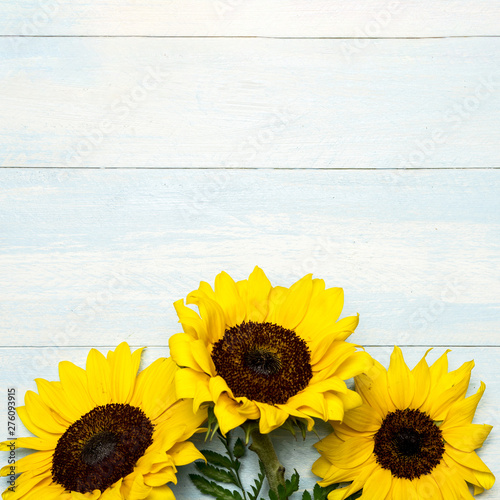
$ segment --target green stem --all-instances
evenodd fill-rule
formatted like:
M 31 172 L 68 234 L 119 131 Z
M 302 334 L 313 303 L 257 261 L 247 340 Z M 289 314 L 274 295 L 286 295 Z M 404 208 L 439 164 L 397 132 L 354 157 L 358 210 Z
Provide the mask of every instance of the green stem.
M 251 433 L 252 439 L 252 443 L 249 447 L 249 449 L 256 453 L 263 464 L 267 479 L 271 490 L 278 494 L 278 486 L 281 485 L 285 486 L 285 481 L 284 474 L 285 470 L 284 466 L 280 463 L 270 438 L 268 434 L 262 434 L 255 428 Z

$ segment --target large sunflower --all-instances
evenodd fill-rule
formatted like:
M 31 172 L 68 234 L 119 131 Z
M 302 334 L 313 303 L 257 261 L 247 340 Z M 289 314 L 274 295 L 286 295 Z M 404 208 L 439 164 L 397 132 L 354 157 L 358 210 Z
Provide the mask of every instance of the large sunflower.
M 368 353 L 358 351 L 357 346 L 343 341 L 354 331 L 358 323 L 358 316 L 348 317 L 337 322 L 343 306 L 343 291 L 339 288 L 325 289 L 324 281 L 306 276 L 289 288 L 273 287 L 262 270 L 256 267 L 247 280 L 236 282 L 224 271 L 216 277 L 214 289 L 205 282 L 187 296 L 187 303 L 197 305 L 201 315 L 185 306 L 183 300 L 176 301 L 175 306 L 185 333 L 177 334 L 170 338 L 171 357 L 182 369 L 176 374 L 176 385 L 179 397 L 194 399 L 194 412 L 205 402 L 213 402 L 221 430 L 224 434 L 249 419 L 259 419 L 260 432 L 267 433 L 282 425 L 289 416 L 307 419 L 309 430 L 313 425 L 313 417 L 329 420 L 342 420 L 345 411 L 361 404 L 360 396 L 347 388 L 344 381 L 368 369 L 373 363 Z
M 169 359 L 159 358 L 137 376 L 142 348 L 131 354 L 128 344 L 122 343 L 106 357 L 93 348 L 88 355 L 86 371 L 65 360 L 59 364 L 60 382 L 49 382 L 43 379 L 36 379 L 38 394 L 29 390 L 25 397 L 25 406 L 16 408 L 24 426 L 37 437 L 20 438 L 0 444 L 0 449 L 6 450 L 14 446 L 38 451 L 16 461 L 14 473 L 21 473 L 14 486 L 3 493 L 4 500 L 29 500 L 36 499 L 51 500 L 100 499 L 104 500 L 175 499 L 166 482 L 176 482 L 176 467 L 203 457 L 188 440 L 206 417 L 206 412 L 200 411 L 193 415 L 191 402 L 180 401 L 176 398 L 173 382 L 177 366 Z M 1 470 L 2 475 L 12 474 L 10 465 Z
M 330 492 L 329 500 L 342 500 L 362 489 L 364 494 L 359 498 L 394 500 L 445 500 L 472 499 L 467 483 L 473 484 L 475 495 L 493 486 L 494 476 L 474 451 L 482 446 L 492 427 L 488 425 L 472 424 L 474 413 L 485 389 L 483 382 L 476 394 L 465 398 L 474 361 L 468 362 L 458 369 L 448 373 L 447 350 L 430 368 L 424 358 L 410 371 L 405 363 L 400 349 L 395 347 L 391 357 L 390 367 L 387 372 L 377 361 L 369 373 L 355 377 L 356 388 L 363 399 L 363 405 L 346 413 L 342 423 L 332 422 L 334 432 L 315 445 L 322 456 L 313 464 L 313 472 L 324 479 L 319 483 L 324 486 L 334 483 L 353 481 L 350 485 Z

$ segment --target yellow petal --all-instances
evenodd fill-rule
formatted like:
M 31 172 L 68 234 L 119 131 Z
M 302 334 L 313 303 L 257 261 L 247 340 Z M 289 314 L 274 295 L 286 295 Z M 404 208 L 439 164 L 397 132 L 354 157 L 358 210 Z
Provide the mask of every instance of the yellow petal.
M 178 333 L 169 338 L 169 344 L 170 354 L 172 358 L 179 367 L 184 367 L 191 368 L 196 371 L 202 372 L 204 371 L 193 354 L 192 346 L 194 342 L 203 342 L 200 340 L 195 340 L 189 334 Z
M 216 376 L 209 379 L 209 389 L 212 397 L 211 401 L 217 402 L 221 394 L 225 392 L 229 393 L 230 397 L 234 397 L 233 396 L 232 392 L 223 378 L 219 376 Z
M 125 482 L 129 490 L 125 498 L 128 500 L 142 500 L 146 498 L 151 492 L 153 488 L 145 484 L 143 476 L 138 474 L 134 477 L 133 481 L 130 481 L 129 477 L 134 475 L 131 474 L 125 478 Z
M 275 406 L 257 402 L 255 402 L 260 411 L 259 430 L 261 434 L 266 434 L 279 427 L 283 424 L 288 417 L 288 414 L 280 408 Z
M 5 465 L 0 471 L 0 476 L 4 476 L 9 475 L 13 466 L 16 474 L 32 470 L 50 470 L 52 465 L 53 451 L 49 451 L 40 451 L 26 456 L 18 460 L 12 465 Z
M 238 410 L 238 403 L 227 396 L 222 394 L 215 406 L 214 411 L 218 421 L 221 431 L 225 435 L 229 431 L 241 425 L 246 419 L 246 417 L 240 414 Z
M 111 369 L 111 386 L 112 402 L 119 403 L 129 403 L 134 389 L 137 371 L 134 371 L 134 365 L 132 361 L 132 357 L 129 346 L 124 341 L 116 349 L 111 357 L 112 358 Z
M 206 339 L 202 336 L 204 332 L 198 331 L 199 338 L 207 345 L 213 343 L 222 338 L 226 329 L 224 312 L 219 304 L 214 300 L 209 299 L 200 295 L 199 292 L 193 292 L 188 295 L 187 300 L 188 304 L 196 304 L 200 310 L 201 316 L 206 326 Z
M 80 416 L 92 410 L 96 406 L 90 396 L 88 390 L 87 375 L 85 370 L 68 361 L 63 361 L 59 363 L 59 372 L 61 384 L 68 402 L 76 409 Z
M 445 443 L 445 452 L 458 463 L 468 468 L 473 470 L 482 472 L 491 473 L 489 469 L 479 457 L 475 452 L 467 452 L 461 451 L 453 447 L 447 443 Z
M 355 316 L 350 316 L 342 319 L 336 322 L 331 328 L 328 333 L 328 334 L 333 336 L 336 340 L 346 340 L 355 330 L 359 323 L 359 313 Z
M 192 442 L 186 441 L 185 442 L 177 443 L 173 448 L 169 450 L 168 454 L 172 457 L 176 466 L 180 466 L 188 464 L 200 459 L 205 460 L 203 455 L 196 447 Z
M 387 494 L 391 488 L 392 482 L 392 475 L 390 471 L 386 469 L 381 468 L 377 468 L 373 473 L 367 480 L 363 488 L 363 496 L 373 499 L 385 499 Z
M 473 419 L 477 406 L 485 390 L 485 385 L 482 381 L 480 387 L 477 392 L 477 393 L 465 399 L 457 401 L 450 406 L 447 416 L 441 427 L 442 430 L 456 426 L 466 425 L 471 423 Z
M 183 328 L 184 332 L 190 335 L 194 338 L 207 338 L 206 327 L 203 321 L 195 311 L 191 309 L 184 305 L 184 300 L 180 299 L 174 303 L 174 307 L 177 313 L 180 322 Z
M 271 283 L 263 271 L 259 267 L 255 267 L 248 279 L 247 290 L 247 307 L 246 305 L 247 312 L 246 317 L 247 321 L 262 322 L 265 320 L 269 310 L 269 295 L 272 289 Z
M 34 450 L 39 450 L 43 451 L 48 450 L 54 450 L 61 435 L 45 434 L 43 438 L 34 437 L 16 438 L 9 441 L 0 442 L 0 451 L 9 451 L 13 445 L 14 449 L 23 448 Z M 23 420 L 23 424 L 32 432 Z M 18 411 L 22 407 L 17 407 Z
M 467 452 L 471 452 L 478 448 L 480 448 L 492 429 L 491 425 L 469 424 L 445 429 L 443 432 L 443 436 L 446 442 L 455 448 Z
M 478 471 L 474 470 L 473 473 L 477 480 L 480 484 L 482 488 L 487 489 L 489 489 L 494 485 L 495 481 L 495 476 L 490 472 Z
M 340 288 L 332 288 L 315 293 L 315 285 L 324 289 L 324 284 L 323 280 L 313 280 L 313 291 L 310 303 L 305 316 L 296 329 L 297 333 L 303 338 L 326 335 L 334 326 L 341 313 L 344 301 L 343 290 Z
M 387 371 L 375 360 L 374 367 L 370 370 L 369 375 L 362 374 L 355 377 L 355 384 L 357 392 L 361 395 L 362 399 L 370 406 L 379 412 L 379 415 L 384 418 L 389 411 L 394 411 L 395 407 L 389 395 L 387 384 Z
M 148 383 L 144 385 L 144 393 L 141 407 L 148 417 L 154 421 L 171 405 L 175 402 L 176 397 L 174 381 L 175 373 L 179 370 L 171 358 L 163 358 L 158 363 L 147 368 L 151 368 L 148 379 Z
M 345 442 L 341 442 L 334 448 L 330 448 L 328 452 L 324 452 L 324 456 L 333 464 L 337 467 L 343 469 L 348 468 L 353 468 L 358 466 L 365 462 L 373 454 L 374 443 L 373 439 L 364 437 L 355 437 Z
M 312 280 L 311 275 L 306 275 L 290 287 L 285 295 L 281 304 L 275 306 L 273 318 L 271 321 L 288 329 L 294 330 L 304 317 L 308 308 L 312 291 Z
M 120 479 L 110 487 L 105 490 L 99 498 L 99 500 L 123 500 L 123 497 L 121 493 L 122 479 Z
M 439 500 L 443 500 L 440 490 L 432 476 L 433 475 L 427 474 L 429 475 L 423 475 L 413 481 L 415 481 L 418 498 L 426 499 Z
M 87 358 L 86 369 L 87 381 L 89 393 L 95 405 L 98 406 L 104 405 L 110 403 L 111 399 L 111 372 L 110 367 L 104 355 L 96 349 L 91 349 Z
M 188 368 L 177 371 L 175 378 L 175 384 L 177 397 L 182 398 L 194 398 L 193 403 L 193 409 L 196 412 L 201 404 L 205 402 L 212 401 L 212 397 L 208 387 L 209 382 L 209 378 L 206 374 L 197 372 Z
M 457 401 L 462 399 L 465 395 L 469 384 L 472 367 L 474 366 L 474 361 L 462 364 L 462 367 L 455 371 L 447 375 L 453 375 L 452 383 L 454 384 L 449 388 L 440 393 L 439 390 L 431 390 L 431 393 L 434 399 L 429 398 L 425 405 L 423 406 L 432 418 L 437 421 L 444 420 L 452 404 Z
M 419 500 L 416 490 L 414 482 L 409 480 L 393 477 L 392 480 L 392 487 L 391 496 L 388 497 L 388 499 L 395 500 Z
M 35 380 L 39 394 L 45 404 L 56 412 L 59 416 L 64 418 L 67 423 L 66 427 L 81 417 L 82 412 L 77 410 L 72 404 L 67 401 L 61 384 L 57 382 L 49 382 L 43 379 L 36 378 Z
M 355 430 L 361 432 L 376 432 L 380 427 L 382 423 L 382 419 L 379 414 L 367 405 L 363 405 L 345 413 L 343 423 Z
M 409 407 L 412 409 L 416 409 L 420 408 L 427 398 L 431 387 L 431 377 L 429 367 L 425 358 L 426 354 L 414 368 L 412 371 L 415 387 L 414 397 Z
M 45 433 L 62 435 L 66 431 L 67 427 L 62 425 L 52 417 L 52 412 L 45 404 L 40 396 L 32 391 L 27 391 L 25 398 L 25 407 L 18 407 L 17 412 L 26 427 L 34 434 L 43 438 Z
M 216 276 L 215 283 L 215 291 L 216 301 L 221 305 L 225 318 L 225 324 L 230 327 L 232 327 L 242 323 L 245 318 L 245 305 L 239 295 L 236 284 L 232 278 L 225 272 L 222 272 Z
M 405 409 L 409 407 L 413 399 L 415 388 L 413 375 L 405 363 L 401 349 L 397 346 L 395 346 L 390 361 L 390 365 L 387 374 L 389 394 L 396 408 Z
M 171 489 L 168 486 L 164 485 L 163 486 L 152 488 L 149 494 L 144 500 L 175 500 L 175 497 Z
M 344 380 L 354 377 L 362 373 L 366 373 L 373 365 L 373 359 L 368 353 L 364 352 L 356 352 L 351 355 L 340 365 L 336 371 L 337 376 Z

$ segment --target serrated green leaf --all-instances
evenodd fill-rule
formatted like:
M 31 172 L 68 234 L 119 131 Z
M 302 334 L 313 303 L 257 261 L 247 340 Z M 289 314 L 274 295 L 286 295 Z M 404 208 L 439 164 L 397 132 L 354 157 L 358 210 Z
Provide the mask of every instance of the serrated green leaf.
M 208 465 L 203 462 L 195 462 L 195 466 L 197 467 L 200 472 L 209 478 L 219 482 L 235 484 L 237 487 L 238 485 L 237 480 L 233 473 L 213 466 L 208 464 Z
M 312 500 L 311 494 L 306 490 L 307 491 L 304 491 L 302 496 L 302 500 Z
M 201 476 L 194 474 L 190 474 L 189 476 L 191 480 L 197 489 L 202 493 L 214 497 L 218 500 L 241 500 L 241 495 L 237 491 L 233 492 L 224 488 L 213 482 L 206 479 Z
M 259 460 L 259 464 L 260 472 L 257 479 L 255 479 L 255 485 L 251 485 L 252 491 L 252 493 L 249 493 L 249 500 L 257 500 L 257 498 L 262 488 L 264 481 L 265 477 L 265 473 L 264 466 L 261 460 Z
M 269 492 L 269 496 L 270 500 L 279 500 L 278 496 L 274 491 L 270 490 Z
M 211 450 L 200 450 L 205 457 L 208 463 L 221 467 L 228 469 L 234 469 L 233 465 L 230 459 L 218 453 Z
M 287 496 L 287 491 L 285 487 L 281 484 L 279 484 L 278 487 L 278 491 L 279 499 L 282 500 L 286 500 L 288 495 Z
M 246 449 L 246 448 L 241 438 L 238 438 L 235 443 L 233 451 L 234 457 L 238 459 L 243 457 L 245 455 Z

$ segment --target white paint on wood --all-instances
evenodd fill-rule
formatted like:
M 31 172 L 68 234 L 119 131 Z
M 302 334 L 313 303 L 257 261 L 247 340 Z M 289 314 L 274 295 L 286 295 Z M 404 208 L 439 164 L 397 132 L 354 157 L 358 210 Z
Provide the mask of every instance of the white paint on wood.
M 248 168 L 410 168 L 497 167 L 500 163 L 500 125 L 499 70 L 500 39 L 404 40 L 371 40 L 363 51 L 346 58 L 341 40 L 185 39 L 5 39 L 0 39 L 3 63 L 0 99 L 0 166 L 17 166 L 209 168 L 237 167 Z
M 3 1 L 0 6 L 0 34 L 21 35 L 74 35 L 233 36 L 315 37 L 383 37 L 464 36 L 499 35 L 500 6 L 496 1 L 449 0 L 443 3 L 430 0 L 366 0 L 351 2 L 340 0 L 74 0 L 70 2 L 61 0 L 17 0 L 13 2 Z
M 4 169 L 0 171 L 1 193 L 0 306 L 2 346 L 32 346 L 108 345 L 124 339 L 135 344 L 161 345 L 179 328 L 172 303 L 196 288 L 201 280 L 213 283 L 216 274 L 224 269 L 237 279 L 245 279 L 256 264 L 265 269 L 274 284 L 288 286 L 308 272 L 326 280 L 327 285 L 345 288 L 344 315 L 361 314 L 361 324 L 352 340 L 363 344 L 446 345 L 498 345 L 499 270 L 499 178 L 497 170 L 403 171 L 294 171 L 146 170 L 116 170 Z

